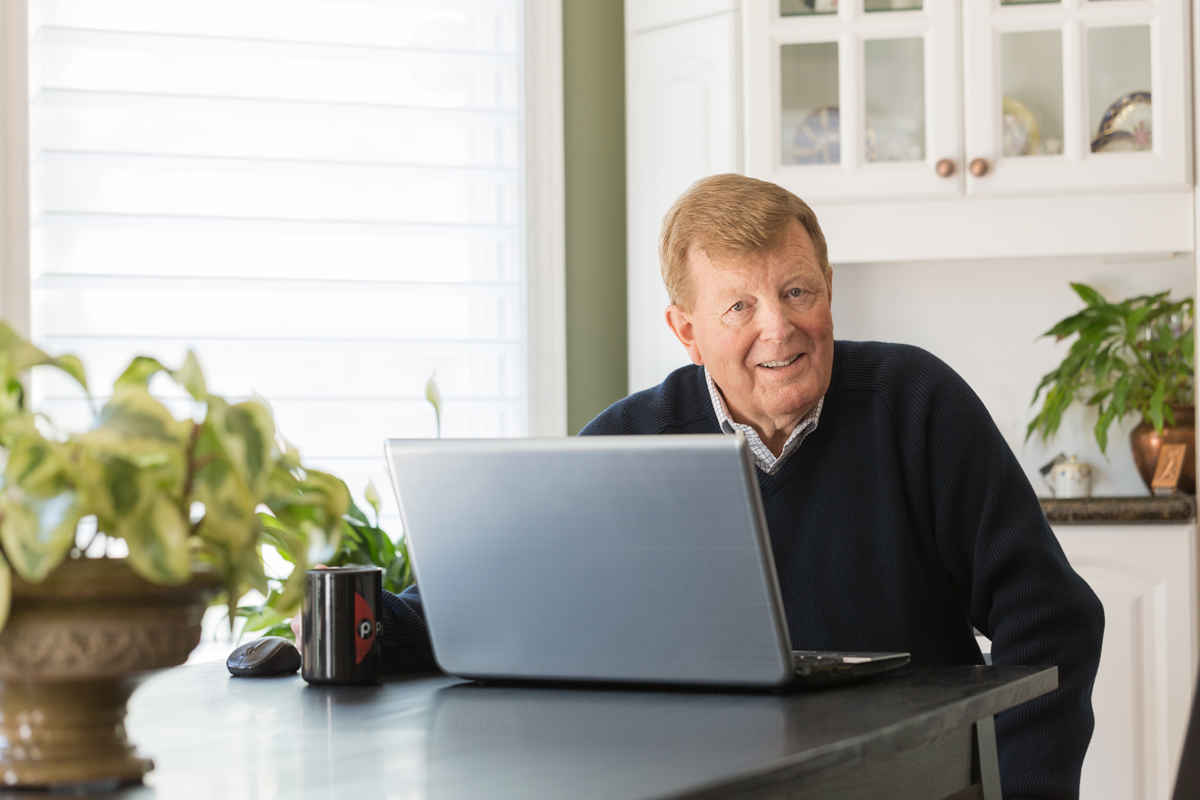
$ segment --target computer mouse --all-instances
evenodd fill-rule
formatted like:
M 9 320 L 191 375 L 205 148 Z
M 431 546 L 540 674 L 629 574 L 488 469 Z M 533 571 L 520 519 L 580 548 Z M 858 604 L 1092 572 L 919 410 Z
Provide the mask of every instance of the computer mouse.
M 227 658 L 226 665 L 231 674 L 236 677 L 255 677 L 281 675 L 295 672 L 301 665 L 301 657 L 297 648 L 287 639 L 277 636 L 266 636 L 236 647 Z

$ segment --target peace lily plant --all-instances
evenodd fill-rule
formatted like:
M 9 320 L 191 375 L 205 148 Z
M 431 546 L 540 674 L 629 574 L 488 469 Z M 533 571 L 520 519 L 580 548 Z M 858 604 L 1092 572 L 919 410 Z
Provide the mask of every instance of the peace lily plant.
M 215 575 L 223 588 L 217 601 L 234 603 L 250 588 L 266 597 L 261 605 L 237 609 L 250 629 L 270 628 L 296 609 L 302 599 L 304 574 L 311 563 L 375 563 L 385 568 L 385 586 L 397 592 L 413 581 L 403 540 L 395 544 L 378 526 L 378 495 L 368 486 L 367 498 L 376 513 L 371 521 L 352 501 L 346 485 L 334 475 L 303 465 L 298 452 L 278 435 L 271 410 L 261 398 L 232 402 L 209 392 L 199 362 L 191 351 L 174 370 L 147 355 L 133 357 L 98 410 L 80 359 L 71 355 L 50 356 L 0 321 L 0 630 L 8 619 L 14 573 L 29 583 L 40 582 L 67 558 L 83 558 L 91 543 L 76 545 L 81 521 L 93 519 L 96 535 L 125 541 L 128 567 L 154 584 L 185 584 L 199 573 Z M 83 432 L 62 432 L 47 415 L 30 408 L 22 378 L 34 367 L 55 368 L 75 381 L 95 412 L 93 424 Z M 191 413 L 177 417 L 148 390 L 152 379 L 162 374 L 191 398 Z M 265 574 L 261 546 L 272 545 L 293 568 L 287 577 L 272 578 Z

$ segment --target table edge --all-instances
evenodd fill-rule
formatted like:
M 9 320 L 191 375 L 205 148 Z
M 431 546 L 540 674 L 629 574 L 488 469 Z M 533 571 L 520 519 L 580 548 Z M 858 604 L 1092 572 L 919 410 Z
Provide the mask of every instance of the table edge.
M 875 731 L 826 744 L 800 754 L 784 756 L 769 764 L 749 769 L 737 774 L 699 784 L 665 796 L 671 798 L 698 798 L 727 796 L 731 792 L 797 779 L 807 774 L 862 761 L 863 756 L 892 753 L 903 748 L 893 746 L 874 748 L 869 745 L 887 732 L 889 741 L 901 741 L 906 731 L 922 727 L 925 721 L 942 713 L 947 707 L 964 706 L 964 715 L 974 721 L 1018 706 L 1058 688 L 1058 667 L 1044 668 L 982 693 L 908 718 Z M 946 726 L 929 731 L 923 736 L 913 738 L 910 746 L 934 738 L 956 726 Z M 997 694 L 1017 692 L 1016 702 L 998 701 Z

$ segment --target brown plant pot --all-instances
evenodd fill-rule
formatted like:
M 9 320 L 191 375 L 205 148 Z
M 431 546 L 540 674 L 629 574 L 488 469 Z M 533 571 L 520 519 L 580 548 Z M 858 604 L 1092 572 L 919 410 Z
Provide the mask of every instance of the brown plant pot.
M 139 754 L 126 737 L 124 722 L 128 697 L 150 671 L 181 664 L 199 641 L 201 616 L 218 583 L 215 575 L 200 575 L 184 586 L 159 586 L 143 580 L 117 559 L 75 559 L 65 561 L 40 583 L 30 584 L 14 576 L 11 615 L 0 637 L 0 780 L 8 786 L 37 787 L 84 785 L 97 789 L 139 781 L 154 763 Z
M 1148 490 L 1151 486 L 1160 450 L 1164 443 L 1188 445 L 1179 482 L 1180 491 L 1190 494 L 1195 494 L 1195 406 L 1172 407 L 1175 418 L 1175 425 L 1165 425 L 1160 435 L 1149 422 L 1144 421 L 1131 431 L 1130 440 L 1134 462 Z

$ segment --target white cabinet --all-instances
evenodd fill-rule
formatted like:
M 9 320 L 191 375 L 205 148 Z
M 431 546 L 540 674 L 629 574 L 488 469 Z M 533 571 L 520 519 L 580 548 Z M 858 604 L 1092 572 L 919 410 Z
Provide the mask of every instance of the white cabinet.
M 952 0 L 927 0 L 925 9 L 898 11 L 870 11 L 879 3 L 844 2 L 836 14 L 802 13 L 803 3 L 754 1 L 743 5 L 743 60 L 745 72 L 747 173 L 788 187 L 807 200 L 876 200 L 881 197 L 941 197 L 959 194 L 964 190 L 961 169 L 940 176 L 937 161 L 954 168 L 963 150 L 958 4 Z
M 813 199 L 851 199 L 1133 188 L 1184 188 L 1189 184 L 1186 7 L 1183 0 L 1140 2 L 1006 0 L 960 4 L 954 0 L 903 0 L 842 2 L 835 13 L 813 13 L 804 2 L 746 2 L 743 7 L 748 172 L 801 188 Z
M 746 0 L 742 5 L 746 173 L 784 185 L 809 201 L 820 217 L 834 263 L 957 257 L 1099 254 L 1192 250 L 1191 105 L 1189 92 L 1188 7 L 1184 0 L 823 0 Z
M 634 391 L 659 383 L 670 370 L 687 362 L 683 347 L 675 341 L 664 321 L 668 299 L 659 274 L 657 244 L 660 222 L 673 201 L 694 181 L 712 173 L 741 171 L 737 69 L 737 14 L 731 11 L 663 28 L 631 33 L 626 40 L 626 65 L 628 301 L 629 339 L 629 365 L 629 390 Z
M 967 173 L 967 191 L 980 194 L 1187 187 L 1190 182 L 1190 107 L 1187 77 L 1187 7 L 1184 0 L 1124 2 L 1093 0 L 1029 4 L 1006 0 L 1000 3 L 964 3 L 966 159 L 986 162 L 990 167 L 982 176 Z M 1007 133 L 1022 125 L 1038 138 L 1019 148 Z
M 1197 667 L 1198 600 L 1196 526 L 1191 524 L 1098 525 L 1057 525 L 1054 530 L 1071 564 L 1096 592 L 1104 607 L 1106 622 L 1101 660 L 1093 694 L 1095 732 L 1083 766 L 1080 798 L 1125 798 L 1129 800 L 1153 800 L 1170 797 L 1188 717 Z

